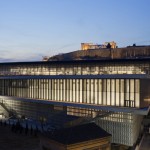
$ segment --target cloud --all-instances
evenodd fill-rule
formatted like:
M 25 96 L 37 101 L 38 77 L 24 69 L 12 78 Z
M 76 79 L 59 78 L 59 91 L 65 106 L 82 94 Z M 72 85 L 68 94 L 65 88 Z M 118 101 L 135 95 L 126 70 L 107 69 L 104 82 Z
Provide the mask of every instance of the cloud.
M 33 53 L 34 52 L 31 53 L 27 51 L 19 51 L 21 52 L 16 51 L 0 50 L 1 55 L 0 58 L 0 62 L 10 62 L 25 61 L 40 61 L 42 60 L 42 56 L 47 56 L 44 52 L 42 53 L 35 52 Z

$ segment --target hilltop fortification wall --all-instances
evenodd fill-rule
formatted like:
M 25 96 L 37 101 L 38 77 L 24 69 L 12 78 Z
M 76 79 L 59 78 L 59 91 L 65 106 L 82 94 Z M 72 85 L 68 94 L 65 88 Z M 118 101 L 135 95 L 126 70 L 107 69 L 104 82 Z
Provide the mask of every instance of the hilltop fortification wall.
M 97 49 L 85 50 L 87 51 L 80 50 L 64 54 L 58 55 L 52 56 L 54 57 L 49 58 L 49 61 L 56 60 L 80 60 L 97 59 L 115 59 L 128 58 L 145 57 L 150 57 L 150 46 L 140 47 L 134 47 L 130 46 L 132 47 L 121 48 L 109 49 Z

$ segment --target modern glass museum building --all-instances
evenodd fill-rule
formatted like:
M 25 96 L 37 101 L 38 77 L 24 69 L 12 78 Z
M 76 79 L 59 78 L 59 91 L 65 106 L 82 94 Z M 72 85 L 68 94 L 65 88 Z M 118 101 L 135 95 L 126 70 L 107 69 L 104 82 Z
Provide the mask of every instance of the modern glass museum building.
M 39 120 L 49 121 L 53 114 L 62 111 L 69 115 L 91 118 L 91 121 L 93 121 L 112 135 L 112 143 L 125 144 L 123 145 L 133 146 L 137 139 L 140 133 L 143 116 L 148 114 L 150 102 L 150 58 L 145 58 L 135 59 L 117 59 L 95 60 L 63 61 L 32 62 L 22 62 L 0 63 L 0 112 L 6 115 L 15 114 L 15 115 L 28 117 Z

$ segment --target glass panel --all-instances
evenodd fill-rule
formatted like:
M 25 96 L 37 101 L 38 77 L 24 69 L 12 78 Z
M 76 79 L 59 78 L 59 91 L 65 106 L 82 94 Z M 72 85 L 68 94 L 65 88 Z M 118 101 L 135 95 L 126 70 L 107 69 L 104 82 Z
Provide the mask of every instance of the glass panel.
M 80 87 L 79 83 L 79 79 L 76 79 L 76 101 L 79 102 L 81 101 L 79 101 L 80 99 L 80 92 L 79 91 Z
M 70 93 L 69 97 L 69 101 L 71 101 L 72 103 L 73 99 L 73 80 L 71 79 L 69 79 L 70 83 L 68 84 L 70 84 L 69 91 L 69 95 Z
M 99 100 L 98 98 L 98 104 L 102 104 L 102 81 L 103 80 L 99 79 L 98 84 L 98 96 Z
M 91 102 L 93 105 L 94 102 L 94 98 L 95 100 L 94 96 L 93 91 L 94 93 L 94 81 L 95 80 L 91 79 Z
M 135 92 L 138 93 L 139 93 L 140 89 L 139 91 L 140 88 L 139 83 L 139 79 L 136 79 L 135 82 Z
M 121 106 L 124 106 L 124 79 L 121 79 L 120 84 L 120 102 Z
M 72 84 L 73 87 L 73 91 L 72 89 L 73 94 L 72 92 L 73 98 L 72 97 L 74 103 L 75 101 L 76 103 L 76 93 L 75 95 L 76 89 L 76 80 L 75 79 L 71 80 L 73 81 L 73 86 Z
M 137 79 L 135 81 L 135 107 L 138 107 L 139 109 L 140 105 L 140 91 L 139 93 L 140 89 L 140 81 L 141 80 Z
M 81 104 L 82 102 L 82 80 L 81 79 L 79 80 L 80 84 L 79 82 L 80 90 L 80 100 L 79 100 Z
M 115 104 L 115 79 L 111 79 L 111 105 L 114 106 Z
M 130 100 L 134 100 L 134 79 L 130 79 Z
M 103 88 L 102 91 L 103 89 L 103 95 L 102 102 L 103 100 L 103 105 L 106 105 L 106 94 L 107 86 L 106 79 L 103 79 L 103 86 L 102 84 Z
M 126 79 L 125 82 L 125 100 L 129 100 L 129 79 Z
M 110 105 L 110 79 L 107 79 L 107 105 Z
M 116 106 L 119 106 L 120 97 L 119 96 L 119 79 L 116 79 Z
M 87 103 L 90 103 L 90 85 L 91 87 L 90 83 L 90 79 L 87 79 Z
M 94 93 L 95 97 L 94 95 L 95 99 L 95 104 L 99 103 L 98 102 L 98 91 L 97 93 L 98 89 L 98 79 L 95 79 L 94 86 Z

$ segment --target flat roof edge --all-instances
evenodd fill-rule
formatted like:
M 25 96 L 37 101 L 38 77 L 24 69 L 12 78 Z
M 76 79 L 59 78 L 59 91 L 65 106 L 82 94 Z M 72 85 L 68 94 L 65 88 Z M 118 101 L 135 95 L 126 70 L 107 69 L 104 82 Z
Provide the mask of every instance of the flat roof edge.
M 46 100 L 30 99 L 22 98 L 7 96 L 0 96 L 1 101 L 2 100 L 6 99 L 4 100 L 15 100 L 29 102 L 34 102 L 44 104 L 58 105 L 63 106 L 77 107 L 84 108 L 92 109 L 101 110 L 107 111 L 118 112 L 131 113 L 139 115 L 147 115 L 150 109 L 150 106 L 149 106 L 144 109 L 139 108 L 125 107 L 109 106 L 99 105 L 91 104 L 75 103 L 58 101 Z
M 0 79 L 108 79 L 106 78 L 111 79 L 122 79 L 126 78 L 131 79 L 140 79 L 147 78 L 147 79 L 149 78 L 150 80 L 150 75 L 146 74 L 100 74 L 96 75 L 21 75 L 15 76 L 17 75 L 9 76 L 0 76 Z

